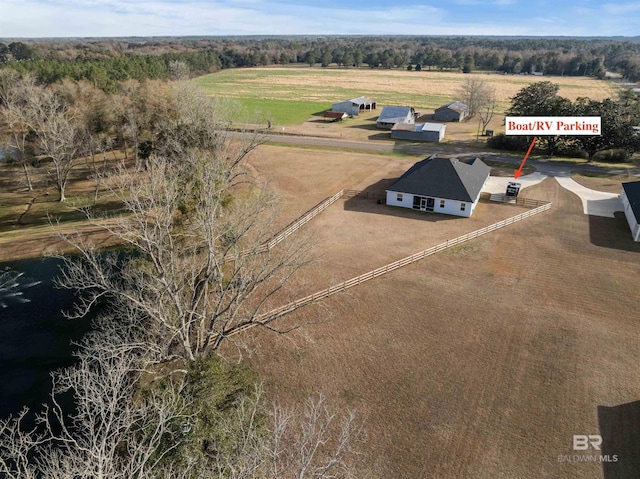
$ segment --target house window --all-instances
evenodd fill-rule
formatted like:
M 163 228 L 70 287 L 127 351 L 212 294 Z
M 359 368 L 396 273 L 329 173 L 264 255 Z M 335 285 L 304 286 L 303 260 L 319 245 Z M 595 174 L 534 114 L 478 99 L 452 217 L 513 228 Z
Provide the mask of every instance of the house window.
M 445 206 L 445 201 L 446 200 L 442 199 L 440 201 L 440 208 L 444 208 Z
M 460 209 L 461 211 L 465 211 L 466 207 L 466 203 L 461 203 L 460 205 Z
M 399 202 L 403 201 L 403 194 L 399 193 L 398 192 L 396 199 Z

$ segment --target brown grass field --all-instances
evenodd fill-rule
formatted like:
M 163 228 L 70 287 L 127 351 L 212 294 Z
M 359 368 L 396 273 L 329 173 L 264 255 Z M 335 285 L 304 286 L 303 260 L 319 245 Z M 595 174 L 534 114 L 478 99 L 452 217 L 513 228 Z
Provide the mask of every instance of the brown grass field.
M 72 171 L 66 193 L 68 200 L 62 203 L 58 201 L 58 194 L 47 173 L 48 165 L 44 164 L 32 170 L 34 186 L 34 191 L 28 191 L 22 171 L 16 167 L 0 163 L 0 262 L 41 256 L 48 252 L 69 252 L 71 247 L 59 236 L 79 233 L 88 237 L 99 247 L 110 247 L 114 244 L 110 234 L 106 233 L 102 228 L 89 225 L 86 221 L 86 216 L 78 208 L 92 203 L 95 184 L 90 178 L 90 170 L 82 159 Z M 110 196 L 103 183 L 97 204 L 98 209 L 106 210 L 115 213 L 121 205 Z M 107 167 L 115 167 L 125 157 L 121 151 L 108 154 Z
M 445 103 L 459 98 L 460 85 L 468 78 L 480 79 L 495 88 L 498 102 L 496 117 L 487 127 L 497 133 L 503 130 L 504 111 L 509 107 L 511 98 L 523 88 L 535 82 L 548 81 L 559 84 L 559 95 L 574 100 L 579 97 L 587 97 L 597 100 L 616 96 L 618 87 L 612 82 L 586 77 L 570 77 L 519 75 L 506 75 L 495 73 L 481 73 L 465 74 L 457 72 L 391 70 L 362 68 L 328 68 L 300 66 L 290 67 L 271 67 L 230 69 L 200 77 L 193 80 L 212 95 L 247 100 L 262 100 L 290 102 L 290 108 L 295 108 L 295 102 L 318 102 L 317 112 L 330 108 L 331 103 L 356 96 L 364 95 L 377 99 L 378 109 L 338 123 L 330 123 L 318 116 L 309 116 L 308 120 L 301 124 L 286 126 L 285 130 L 290 133 L 358 139 L 389 139 L 389 132 L 375 128 L 375 120 L 384 105 L 411 105 L 424 115 L 419 121 L 431 121 L 434 109 Z M 475 139 L 478 129 L 478 123 L 475 119 L 468 122 L 448 123 L 444 142 Z
M 495 87 L 498 102 L 505 106 L 518 91 L 534 82 L 550 81 L 560 86 L 559 94 L 572 100 L 584 96 L 594 99 L 602 99 L 615 95 L 616 88 L 613 83 L 586 77 L 572 77 L 517 75 L 505 75 L 497 73 L 481 73 L 465 74 L 457 72 L 389 70 L 381 69 L 358 68 L 280 67 L 272 66 L 226 70 L 199 78 L 198 83 L 218 94 L 238 98 L 257 97 L 265 99 L 278 99 L 300 101 L 333 102 L 348 98 L 350 94 L 370 96 L 376 99 L 381 106 L 403 98 L 412 99 L 411 105 L 417 108 L 432 109 L 441 105 L 432 100 L 456 99 L 461 83 L 469 77 L 477 78 Z M 339 94 L 348 95 L 343 98 Z
M 281 336 L 254 330 L 244 338 L 256 349 L 249 361 L 265 381 L 270 395 L 287 404 L 299 402 L 320 391 L 338 408 L 356 408 L 368 433 L 361 460 L 362 478 L 592 478 L 637 477 L 640 371 L 639 328 L 640 245 L 632 243 L 624 217 L 609 219 L 584 216 L 580 200 L 549 179 L 524 191 L 525 196 L 553 201 L 552 210 L 366 283 L 284 319 L 282 326 L 306 322 L 303 333 Z M 308 225 L 320 257 L 304 277 L 304 289 L 325 287 L 326 283 L 351 277 L 490 222 L 523 211 L 517 207 L 481 203 L 470 220 L 396 211 L 369 200 L 341 200 Z M 264 146 L 252 160 L 256 170 L 280 192 L 290 218 L 341 188 L 379 187 L 405 169 L 410 159 L 289 149 Z M 618 455 L 620 463 L 603 467 L 599 464 L 558 462 L 558 455 L 572 455 L 573 434 L 603 434 L 605 453 Z

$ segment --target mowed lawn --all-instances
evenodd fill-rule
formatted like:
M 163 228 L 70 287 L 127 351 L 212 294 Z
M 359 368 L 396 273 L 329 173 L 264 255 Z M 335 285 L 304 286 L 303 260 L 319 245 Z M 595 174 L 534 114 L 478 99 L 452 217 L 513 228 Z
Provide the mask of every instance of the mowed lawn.
M 293 101 L 269 99 L 251 98 L 235 98 L 241 104 L 245 111 L 249 122 L 257 124 L 266 124 L 269 120 L 273 126 L 278 125 L 299 125 L 313 116 L 321 115 L 325 110 L 330 109 L 331 105 L 326 103 L 307 101 Z
M 619 464 L 605 465 L 606 477 L 638 477 L 638 419 L 640 415 L 640 325 L 638 321 L 640 278 L 640 245 L 632 242 L 624 220 L 583 216 L 580 200 L 551 179 L 522 192 L 525 196 L 553 201 L 554 209 L 358 286 L 287 318 L 281 326 L 308 321 L 301 334 L 282 336 L 255 330 L 244 337 L 256 350 L 249 361 L 266 383 L 269 395 L 286 404 L 296 403 L 322 391 L 336 409 L 356 408 L 369 434 L 362 448 L 361 477 L 410 479 L 421 478 L 603 478 L 601 463 L 566 463 L 561 456 L 573 456 L 573 434 L 602 434 L 605 454 L 618 454 Z M 307 294 L 326 285 L 327 281 L 344 279 L 433 245 L 450 230 L 456 236 L 467 220 L 403 214 L 368 200 L 339 201 L 307 226 L 317 245 L 318 262 L 306 272 L 304 284 Z M 340 157 L 334 153 L 294 151 L 262 146 L 254 160 L 256 170 L 280 191 L 291 215 L 343 186 L 366 187 L 391 178 L 406 167 L 407 159 L 351 154 Z M 480 204 L 475 222 L 491 214 L 492 204 Z M 514 216 L 524 210 L 512 206 Z
M 329 68 L 300 66 L 296 67 L 266 67 L 230 69 L 196 78 L 194 82 L 204 88 L 210 95 L 237 99 L 247 106 L 266 112 L 270 111 L 274 122 L 280 124 L 293 124 L 298 118 L 298 112 L 288 112 L 289 108 L 299 110 L 300 117 L 326 109 L 334 102 L 363 95 L 373 97 L 381 105 L 410 105 L 420 110 L 431 111 L 445 103 L 459 98 L 459 88 L 463 81 L 470 77 L 480 79 L 496 88 L 500 112 L 508 107 L 510 99 L 521 89 L 537 81 L 551 81 L 560 85 L 559 94 L 573 100 L 583 96 L 598 99 L 615 96 L 616 88 L 613 83 L 585 77 L 542 77 L 526 75 L 478 74 L 465 74 L 454 72 L 384 70 L 365 68 Z M 278 102 L 285 102 L 281 108 Z

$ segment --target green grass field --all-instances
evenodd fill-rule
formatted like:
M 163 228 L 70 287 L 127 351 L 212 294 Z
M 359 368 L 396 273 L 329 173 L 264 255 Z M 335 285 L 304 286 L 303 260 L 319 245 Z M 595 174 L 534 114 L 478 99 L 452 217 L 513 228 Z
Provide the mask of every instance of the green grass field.
M 299 124 L 305 121 L 314 115 L 320 115 L 326 110 L 332 108 L 330 103 L 303 101 L 293 101 L 269 99 L 250 98 L 235 98 L 243 107 L 247 115 L 250 122 L 259 123 L 266 123 L 269 119 L 273 125 L 290 125 Z

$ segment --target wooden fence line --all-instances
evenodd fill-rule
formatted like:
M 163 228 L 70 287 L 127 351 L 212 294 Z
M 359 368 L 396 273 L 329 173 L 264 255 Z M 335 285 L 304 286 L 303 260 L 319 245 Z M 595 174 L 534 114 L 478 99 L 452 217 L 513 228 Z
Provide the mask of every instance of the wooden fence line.
M 299 308 L 310 304 L 382 275 L 408 265 L 442 251 L 527 218 L 550 209 L 552 205 L 550 202 L 542 202 L 543 204 L 535 208 L 480 229 L 455 238 L 381 267 L 320 291 L 258 316 L 253 322 L 244 325 L 226 335 L 232 336 L 258 325 L 264 325 L 289 313 Z M 210 342 L 218 338 L 214 336 Z
M 320 213 L 330 206 L 336 201 L 342 197 L 345 190 L 341 190 L 333 196 L 329 197 L 322 201 L 292 222 L 267 242 L 256 248 L 251 254 L 256 254 L 265 252 L 274 247 L 303 226 Z M 238 256 L 230 254 L 223 258 L 222 262 L 225 263 L 235 260 Z
M 533 199 L 520 196 L 514 199 L 513 197 L 508 197 L 503 193 L 494 193 L 489 196 L 491 201 L 507 203 L 516 204 L 521 206 L 535 208 L 543 205 L 547 203 L 546 201 Z
M 299 229 L 320 213 L 330 206 L 344 195 L 345 190 L 343 189 L 332 196 L 322 201 L 297 219 L 291 223 L 269 241 L 266 245 L 269 250 L 281 242 L 290 235 Z
M 352 190 L 348 190 L 344 189 L 343 192 L 343 198 L 347 199 L 352 198 L 358 196 L 362 198 L 375 199 L 386 199 L 386 195 L 383 193 L 378 193 L 370 191 Z

